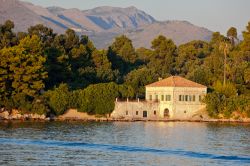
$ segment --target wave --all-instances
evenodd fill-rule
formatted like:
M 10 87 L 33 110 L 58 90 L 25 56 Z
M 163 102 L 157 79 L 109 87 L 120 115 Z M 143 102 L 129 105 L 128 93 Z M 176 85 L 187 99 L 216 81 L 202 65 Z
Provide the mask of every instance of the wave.
M 59 147 L 68 148 L 87 149 L 91 149 L 105 151 L 118 151 L 122 152 L 141 153 L 148 153 L 156 155 L 178 155 L 178 156 L 194 158 L 207 159 L 221 160 L 228 161 L 233 161 L 245 163 L 250 163 L 250 156 L 230 156 L 220 155 L 190 151 L 182 150 L 181 149 L 175 150 L 160 149 L 143 147 L 127 146 L 118 145 L 104 144 L 87 143 L 83 142 L 68 142 L 64 141 L 46 140 L 40 140 L 20 139 L 16 139 L 0 138 L 0 146 L 1 144 L 10 145 L 8 144 L 15 145 L 31 145 L 38 146 Z

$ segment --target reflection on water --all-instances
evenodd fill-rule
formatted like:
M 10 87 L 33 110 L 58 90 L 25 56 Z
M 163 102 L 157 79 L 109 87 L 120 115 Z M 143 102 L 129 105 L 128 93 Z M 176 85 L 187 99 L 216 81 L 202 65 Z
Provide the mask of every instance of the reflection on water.
M 0 165 L 250 165 L 250 125 L 238 124 L 195 123 L 177 122 L 108 122 L 98 123 L 76 122 L 41 122 L 37 123 L 25 122 L 21 123 L 15 122 L 13 123 L 0 123 Z

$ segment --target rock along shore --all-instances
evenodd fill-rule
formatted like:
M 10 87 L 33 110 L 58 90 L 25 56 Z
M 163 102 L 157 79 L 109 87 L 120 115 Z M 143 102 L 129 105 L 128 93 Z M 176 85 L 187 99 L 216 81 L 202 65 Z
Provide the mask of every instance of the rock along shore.
M 0 120 L 49 120 L 45 115 L 41 115 L 34 113 L 27 113 L 23 114 L 19 111 L 14 109 L 10 112 L 5 110 L 1 111 L 0 112 Z
M 106 116 L 106 117 L 101 116 L 89 115 L 86 113 L 76 112 L 78 111 L 74 109 L 70 109 L 64 114 L 60 116 L 56 117 L 46 117 L 45 115 L 33 114 L 35 113 L 22 114 L 17 110 L 12 110 L 10 114 L 8 111 L 1 111 L 0 114 L 0 121 L 11 121 L 15 120 L 24 121 L 29 120 L 34 121 L 32 120 L 41 121 L 75 121 L 104 122 L 112 121 L 129 122 L 143 121 L 154 122 L 212 122 L 217 123 L 215 122 L 226 123 L 250 123 L 250 118 L 234 119 L 218 119 L 208 118 L 204 119 L 200 118 L 192 119 L 145 119 L 141 118 L 137 119 L 127 118 L 114 118 Z

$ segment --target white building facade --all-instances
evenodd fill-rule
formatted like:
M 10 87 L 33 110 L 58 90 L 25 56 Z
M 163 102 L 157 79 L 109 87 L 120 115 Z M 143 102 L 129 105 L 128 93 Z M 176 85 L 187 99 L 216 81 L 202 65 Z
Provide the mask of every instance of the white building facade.
M 130 101 L 120 103 L 116 101 L 115 109 L 111 116 L 116 117 L 121 117 L 133 119 L 145 118 L 152 119 L 189 119 L 193 117 L 200 111 L 205 109 L 206 105 L 202 101 L 207 92 L 207 87 L 203 85 L 194 82 L 178 76 L 173 76 L 163 79 L 146 86 L 145 102 L 128 102 Z

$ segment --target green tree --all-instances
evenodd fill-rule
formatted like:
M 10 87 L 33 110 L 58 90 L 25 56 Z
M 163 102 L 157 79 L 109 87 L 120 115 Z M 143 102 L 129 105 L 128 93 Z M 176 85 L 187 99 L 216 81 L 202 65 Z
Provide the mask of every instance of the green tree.
M 72 103 L 71 99 L 72 95 L 72 93 L 70 92 L 68 87 L 67 84 L 60 84 L 59 87 L 52 90 L 47 91 L 44 95 L 48 103 L 50 109 L 57 115 L 61 115 L 66 112 L 65 111 L 71 107 L 70 103 Z
M 176 72 L 172 69 L 174 69 L 174 62 L 176 54 L 176 47 L 174 43 L 171 39 L 167 39 L 166 37 L 160 35 L 155 39 L 152 41 L 152 45 L 151 47 L 153 50 L 153 54 L 151 57 L 151 59 L 148 65 L 149 68 L 154 70 L 155 73 L 160 77 L 165 77 L 169 75 L 169 74 L 173 74 Z
M 214 90 L 219 93 L 224 95 L 225 97 L 230 98 L 228 97 L 236 96 L 237 94 L 237 90 L 235 86 L 233 85 L 235 84 L 229 83 L 225 85 L 223 85 L 220 81 L 216 81 L 218 82 L 215 82 L 214 86 Z
M 17 38 L 15 34 L 12 30 L 14 27 L 14 23 L 12 21 L 8 20 L 2 25 L 0 23 L 0 49 L 4 48 L 5 47 L 10 47 L 15 45 L 16 43 L 17 45 Z
M 210 50 L 209 48 L 210 52 L 204 60 L 204 68 L 208 69 L 207 70 L 207 73 L 211 76 L 210 79 L 212 82 L 216 82 L 218 80 L 223 80 L 224 67 L 225 61 L 224 49 L 223 45 L 223 43 L 225 47 L 225 42 L 226 38 L 218 32 L 214 32 L 216 33 L 213 33 L 212 38 L 209 44 Z M 228 52 L 227 53 L 228 55 Z
M 235 44 L 235 40 L 239 39 L 238 38 L 237 33 L 237 29 L 234 27 L 230 27 L 232 28 L 229 28 L 227 32 L 227 36 L 230 40 L 232 45 L 234 46 Z
M 94 63 L 97 76 L 98 80 L 101 82 L 109 82 L 114 81 L 118 74 L 118 71 L 116 70 L 113 71 L 111 62 L 109 62 L 107 54 L 107 51 L 103 50 L 95 50 L 92 54 L 92 58 Z
M 157 80 L 159 78 L 154 77 L 154 73 L 150 70 L 145 67 L 135 70 L 131 71 L 126 77 L 125 80 L 125 84 L 130 86 L 132 87 L 134 92 L 136 96 L 141 98 L 145 97 L 145 85 L 146 85 L 153 82 Z
M 213 85 L 214 90 L 212 93 L 208 94 L 207 95 L 205 98 L 205 102 L 207 105 L 207 110 L 211 117 L 218 117 L 219 114 L 221 114 L 228 118 L 229 117 L 230 117 L 233 111 L 236 111 L 236 109 L 230 109 L 231 105 L 228 104 L 232 98 L 236 97 L 237 95 L 237 90 L 233 83 L 222 84 L 220 81 L 218 81 Z
M 132 41 L 124 35 L 116 37 L 114 42 L 113 42 L 111 46 L 112 50 L 126 62 L 133 63 L 135 62 L 136 58 L 135 50 L 132 44 Z
M 134 88 L 130 85 L 126 84 L 122 84 L 118 86 L 119 90 L 118 88 L 119 93 L 119 97 L 124 99 L 125 98 L 131 98 L 135 97 L 135 93 Z
M 13 90 L 12 84 L 13 78 L 13 72 L 10 68 L 11 63 L 10 58 L 13 58 L 12 52 L 9 51 L 13 49 L 5 48 L 1 50 L 0 51 L 0 59 L 1 57 L 0 66 L 0 76 L 1 74 L 0 81 L 0 98 L 1 96 L 0 102 L 3 101 L 4 98 L 6 98 L 10 97 Z M 1 106 L 1 102 L 0 104 Z
M 249 84 L 250 82 L 250 67 L 248 67 L 244 72 L 244 79 L 247 84 Z
M 79 38 L 78 36 L 73 30 L 69 29 L 65 32 L 64 39 L 65 37 L 64 45 L 64 49 L 65 49 L 67 53 L 71 51 L 70 50 L 79 45 Z
M 210 44 L 213 49 L 219 49 L 219 46 L 221 42 L 225 41 L 226 37 L 225 39 L 225 36 L 222 35 L 218 32 L 214 32 L 212 35 L 212 37 L 210 41 Z
M 17 46 L 2 49 L 0 53 L 1 57 L 1 75 L 0 83 L 2 91 L 6 91 L 12 94 L 16 94 L 23 93 L 30 97 L 34 97 L 38 95 L 40 91 L 44 88 L 44 79 L 46 79 L 47 75 L 45 71 L 44 65 L 46 58 L 42 55 L 41 44 L 40 40 L 36 35 L 31 37 L 27 37 L 20 41 L 20 44 Z M 5 93 L 7 92 L 2 92 Z
M 246 28 L 246 31 L 243 31 L 243 40 L 241 44 L 241 49 L 244 51 L 248 53 L 249 56 L 250 48 L 250 22 L 248 22 L 248 24 Z
M 59 49 L 54 47 L 50 47 L 45 50 L 45 55 L 47 60 L 45 66 L 48 73 L 48 77 L 46 80 L 46 89 L 49 89 L 59 85 L 59 84 L 63 82 L 67 82 L 67 79 L 70 78 L 71 73 L 71 69 L 69 61 L 69 57 L 66 55 Z
M 96 81 L 94 67 L 91 57 L 92 52 L 95 50 L 93 43 L 89 40 L 87 36 L 83 36 L 82 35 L 80 39 L 77 34 L 72 30 L 68 29 L 65 34 L 57 35 L 55 36 L 53 41 L 50 46 L 45 47 L 45 53 L 48 59 L 46 65 L 49 76 L 48 80 L 46 81 L 46 85 L 47 89 L 53 87 L 54 85 L 58 85 L 62 83 L 67 83 L 71 88 L 76 89 L 85 87 L 91 83 L 95 83 Z
M 109 114 L 114 110 L 115 102 L 114 104 L 115 98 L 119 96 L 119 88 L 117 84 L 110 82 L 112 83 L 103 83 L 91 85 L 84 89 L 79 92 L 79 111 L 82 112 L 86 112 L 89 114 L 97 114 L 102 115 Z
M 29 28 L 28 29 L 28 34 L 32 36 L 33 35 L 35 35 L 39 37 L 42 42 L 45 48 L 46 47 L 50 47 L 53 42 L 56 35 L 51 28 L 45 27 L 45 26 L 41 24 L 36 24 L 38 25 L 32 26 Z
M 234 83 L 235 84 L 243 86 L 246 86 L 248 82 L 248 80 L 246 76 L 248 75 L 247 73 L 247 69 L 248 71 L 250 67 L 250 63 L 248 60 L 247 62 L 248 56 L 243 52 L 238 50 L 240 49 L 236 48 L 235 49 L 231 51 L 228 57 L 227 68 L 227 70 L 228 80 Z
M 14 108 L 24 112 L 32 112 L 42 114 L 47 114 L 47 109 L 46 105 L 43 100 L 40 96 L 40 92 L 44 87 L 44 81 L 47 76 L 44 65 L 46 59 L 43 55 L 42 49 L 41 42 L 37 36 L 28 36 L 20 41 L 19 45 L 11 47 L 6 47 L 0 50 L 0 55 L 1 59 L 0 64 L 0 75 L 1 73 L 0 82 L 0 105 L 10 110 Z
M 121 74 L 124 75 L 126 74 L 133 69 L 134 69 L 136 60 L 137 59 L 136 55 L 135 50 L 132 44 L 132 41 L 124 35 L 123 35 L 115 38 L 115 40 L 109 48 L 108 52 L 108 56 L 109 60 L 112 64 L 112 69 L 118 69 Z
M 188 79 L 189 79 L 195 82 L 202 84 L 202 85 L 211 86 L 213 83 L 212 77 L 213 77 L 208 69 L 208 68 L 203 65 L 201 66 L 196 66 L 196 68 L 190 71 L 189 72 L 188 77 L 187 75 Z
M 222 95 L 216 92 L 211 93 L 207 94 L 204 100 L 204 101 L 206 104 L 206 109 L 209 115 L 209 116 L 213 117 L 218 118 L 218 116 L 221 111 L 221 103 L 223 102 L 223 98 Z
M 76 89 L 85 87 L 91 83 L 95 83 L 96 81 L 94 69 L 94 66 L 92 58 L 92 53 L 95 49 L 95 48 L 92 43 L 86 36 L 82 36 L 82 38 L 77 42 L 79 43 L 74 45 L 74 46 L 69 53 L 71 70 L 71 78 L 69 83 L 72 88 Z
M 151 49 L 143 48 L 145 47 L 141 47 L 137 49 L 136 52 L 138 59 L 139 62 L 136 63 L 140 63 L 137 65 L 145 64 L 149 63 L 150 60 L 152 55 L 153 55 L 153 51 Z
M 196 68 L 201 66 L 204 62 L 204 60 L 210 53 L 210 49 L 209 44 L 203 41 L 192 41 L 185 44 L 179 46 L 177 50 L 178 54 L 176 58 L 176 71 L 181 75 L 189 75 L 189 73 L 192 73 Z
M 46 58 L 43 55 L 41 43 L 38 37 L 37 36 L 33 36 L 31 37 L 27 37 L 20 41 L 20 44 L 13 50 L 14 56 L 12 60 L 11 58 L 11 62 L 10 69 L 14 72 L 12 86 L 15 90 L 17 94 L 18 93 L 22 92 L 28 95 L 29 96 L 33 96 L 33 97 L 39 94 L 40 90 L 41 90 L 45 87 L 44 82 L 44 78 L 45 80 L 47 76 L 47 72 L 45 70 L 44 63 L 46 62 Z
M 18 42 L 19 41 L 25 38 L 25 36 L 26 38 L 28 34 L 25 32 L 17 32 L 17 36 L 16 34 L 17 38 Z
M 79 68 L 83 67 L 90 66 L 92 65 L 91 58 L 92 51 L 94 51 L 95 50 L 90 50 L 87 45 L 82 44 L 78 43 L 80 44 L 76 46 L 71 49 L 70 54 L 70 61 L 72 68 L 73 71 L 77 71 Z

